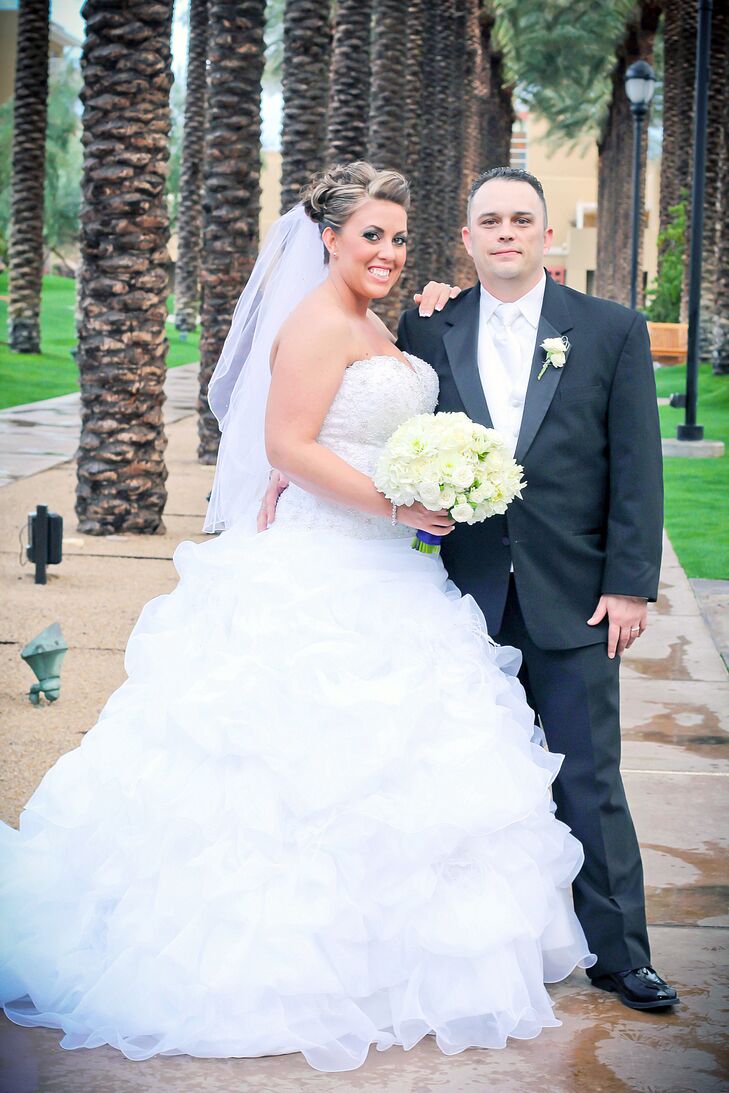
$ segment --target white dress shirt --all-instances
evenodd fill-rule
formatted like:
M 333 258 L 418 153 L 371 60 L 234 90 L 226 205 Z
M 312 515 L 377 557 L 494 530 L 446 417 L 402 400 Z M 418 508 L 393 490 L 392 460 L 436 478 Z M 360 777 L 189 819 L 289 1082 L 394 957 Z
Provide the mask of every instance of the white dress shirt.
M 524 404 L 535 347 L 546 282 L 544 272 L 536 286 L 520 299 L 510 304 L 503 304 L 481 285 L 478 348 L 478 366 L 480 378 L 494 427 L 502 434 L 513 456 L 516 447 L 524 410 Z

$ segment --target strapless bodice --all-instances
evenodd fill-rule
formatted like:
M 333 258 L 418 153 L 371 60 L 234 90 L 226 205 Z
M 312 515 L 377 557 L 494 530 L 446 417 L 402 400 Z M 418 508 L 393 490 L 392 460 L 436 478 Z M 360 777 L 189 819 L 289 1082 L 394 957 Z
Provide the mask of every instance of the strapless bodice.
M 379 355 L 355 361 L 346 369 L 341 385 L 326 416 L 317 440 L 361 472 L 372 477 L 385 444 L 397 427 L 414 415 L 434 412 L 438 396 L 438 378 L 431 365 L 408 353 L 409 367 L 392 355 Z M 329 530 L 360 538 L 406 538 L 412 536 L 412 529 L 399 525 L 393 527 L 389 519 L 370 515 L 322 500 L 292 484 L 280 498 L 274 526 Z

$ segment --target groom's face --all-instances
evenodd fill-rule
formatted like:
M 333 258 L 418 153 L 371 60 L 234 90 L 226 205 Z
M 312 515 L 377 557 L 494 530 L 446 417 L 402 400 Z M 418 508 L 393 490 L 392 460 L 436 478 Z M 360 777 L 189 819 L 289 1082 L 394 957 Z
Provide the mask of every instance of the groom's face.
M 516 283 L 526 291 L 541 277 L 544 256 L 551 243 L 553 231 L 547 227 L 544 207 L 538 194 L 529 183 L 520 180 L 496 178 L 484 183 L 472 198 L 468 225 L 463 228 L 463 240 L 469 254 L 473 259 L 480 279 L 487 289 L 496 288 L 505 282 Z

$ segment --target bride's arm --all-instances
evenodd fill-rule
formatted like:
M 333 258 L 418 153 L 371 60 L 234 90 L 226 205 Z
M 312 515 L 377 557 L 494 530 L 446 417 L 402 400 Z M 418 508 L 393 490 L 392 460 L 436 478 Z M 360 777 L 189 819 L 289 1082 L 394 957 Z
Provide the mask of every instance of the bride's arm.
M 346 346 L 351 336 L 346 324 L 334 330 L 331 321 L 309 329 L 303 337 L 299 328 L 299 338 L 286 331 L 281 338 L 272 365 L 272 377 L 267 409 L 265 438 L 268 461 L 289 479 L 307 491 L 329 500 L 376 515 L 387 516 L 391 506 L 370 479 L 317 441 L 324 419 L 341 384 L 347 364 L 346 356 L 332 347 L 339 345 Z
M 269 462 L 300 487 L 324 499 L 374 515 L 388 517 L 392 506 L 375 487 L 371 479 L 317 441 L 324 419 L 341 384 L 348 363 L 346 357 L 332 347 L 349 345 L 350 333 L 346 324 L 338 331 L 329 322 L 320 325 L 312 324 L 306 333 L 285 331 L 278 346 L 272 365 L 272 377 L 266 416 L 265 442 Z M 449 517 L 427 511 L 419 504 L 398 507 L 398 517 L 403 524 L 444 535 L 453 525 Z

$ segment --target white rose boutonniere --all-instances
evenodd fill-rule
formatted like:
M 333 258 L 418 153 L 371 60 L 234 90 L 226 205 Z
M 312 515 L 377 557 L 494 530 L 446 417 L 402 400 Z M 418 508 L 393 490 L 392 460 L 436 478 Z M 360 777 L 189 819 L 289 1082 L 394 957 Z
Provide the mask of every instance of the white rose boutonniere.
M 545 354 L 545 359 L 542 368 L 537 377 L 540 380 L 550 365 L 556 368 L 562 368 L 564 365 L 571 347 L 569 341 L 566 336 L 555 338 L 547 338 L 540 344 L 540 348 L 544 350 Z

